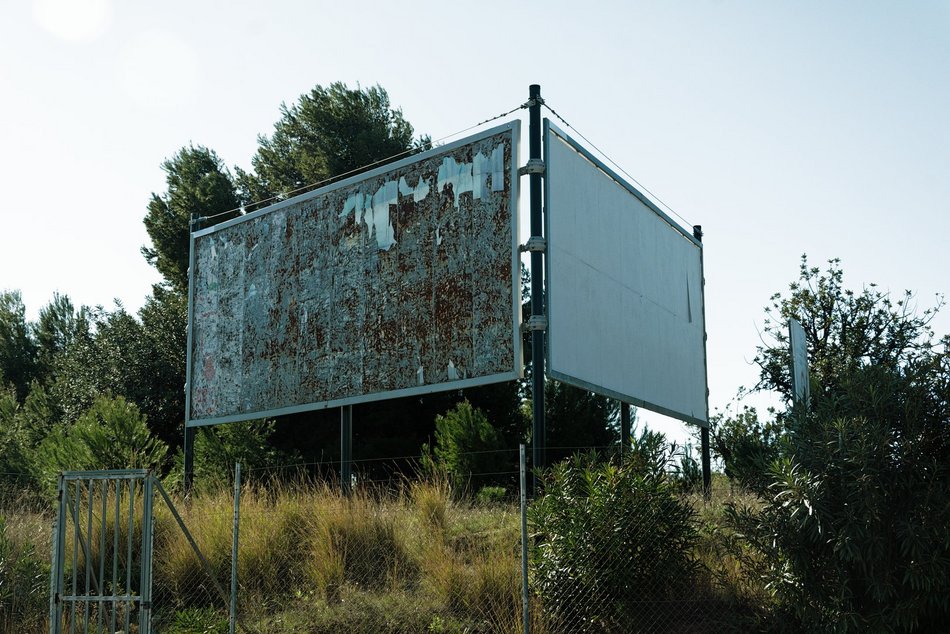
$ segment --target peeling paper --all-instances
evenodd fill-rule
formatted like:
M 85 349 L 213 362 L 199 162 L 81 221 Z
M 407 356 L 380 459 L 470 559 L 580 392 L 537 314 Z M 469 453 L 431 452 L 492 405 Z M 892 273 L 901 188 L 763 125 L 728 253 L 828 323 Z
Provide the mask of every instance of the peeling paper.
M 454 197 L 453 203 L 458 209 L 459 199 L 462 193 L 471 192 L 474 199 L 481 199 L 488 194 L 487 179 L 491 176 L 491 192 L 504 191 L 504 145 L 497 145 L 492 151 L 491 156 L 486 156 L 480 152 L 476 153 L 471 163 L 459 163 L 452 157 L 445 157 L 438 170 L 437 189 L 441 192 L 445 190 L 446 186 L 451 185 Z

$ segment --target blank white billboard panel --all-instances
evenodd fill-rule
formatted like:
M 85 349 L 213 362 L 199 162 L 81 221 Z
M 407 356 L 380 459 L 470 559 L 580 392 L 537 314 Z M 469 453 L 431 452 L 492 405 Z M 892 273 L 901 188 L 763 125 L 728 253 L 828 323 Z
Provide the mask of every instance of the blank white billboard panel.
M 550 377 L 702 426 L 708 425 L 703 292 L 702 244 L 669 219 L 633 187 L 622 180 L 569 137 L 546 120 L 545 129 L 547 273 L 548 365 Z

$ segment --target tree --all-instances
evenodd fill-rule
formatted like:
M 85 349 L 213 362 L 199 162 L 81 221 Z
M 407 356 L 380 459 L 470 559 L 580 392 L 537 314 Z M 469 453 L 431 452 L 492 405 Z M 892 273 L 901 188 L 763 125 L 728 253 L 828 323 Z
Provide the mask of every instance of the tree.
M 807 257 L 802 255 L 799 279 L 790 285 L 790 294 L 787 298 L 778 293 L 771 298 L 763 328 L 768 340 L 758 347 L 755 359 L 760 368 L 759 389 L 775 390 L 791 402 L 792 395 L 789 371 L 788 318 L 796 318 L 805 331 L 812 382 L 827 394 L 839 389 L 841 380 L 861 367 L 880 366 L 893 369 L 903 366 L 931 350 L 935 342 L 930 324 L 942 304 L 942 297 L 935 306 L 917 314 L 911 290 L 895 299 L 872 283 L 859 292 L 845 288 L 840 260 L 830 259 L 826 273 L 808 265 Z
M 614 446 L 618 441 L 619 403 L 615 400 L 557 381 L 550 380 L 545 383 L 546 427 L 546 444 L 549 448 L 548 452 L 548 463 L 553 463 L 562 458 L 590 448 L 601 450 Z
M 90 408 L 73 423 L 51 433 L 42 442 L 37 450 L 35 458 L 35 471 L 38 480 L 51 487 L 58 472 L 65 470 L 83 470 L 129 468 L 160 469 L 163 465 L 167 451 L 167 445 L 152 435 L 146 422 L 146 418 L 135 405 L 120 397 L 97 397 Z
M 31 381 L 37 376 L 37 346 L 31 335 L 31 330 L 25 316 L 25 308 L 19 291 L 2 291 L 0 295 L 0 375 L 14 385 L 17 399 L 21 401 L 25 398 Z
M 38 347 L 38 373 L 42 378 L 44 383 L 49 380 L 57 357 L 65 352 L 80 335 L 84 326 L 87 310 L 84 306 L 77 311 L 69 297 L 55 292 L 53 298 L 45 307 L 40 310 L 38 322 L 33 326 L 36 343 Z
M 950 468 L 945 457 L 950 449 L 950 336 L 936 341 L 928 325 L 939 306 L 918 314 L 909 305 L 910 293 L 895 303 L 872 285 L 858 294 L 843 287 L 840 264 L 833 260 L 826 275 L 808 267 L 803 259 L 802 273 L 789 298 L 774 297 L 767 331 L 775 338 L 776 347 L 761 347 L 757 359 L 762 369 L 762 383 L 789 396 L 787 377 L 781 366 L 787 356 L 779 320 L 793 315 L 804 324 L 813 366 L 810 405 L 793 405 L 766 428 L 748 419 L 732 426 L 720 439 L 735 456 L 771 453 L 773 459 L 738 463 L 747 472 L 762 471 L 747 478 L 761 495 L 761 505 L 730 507 L 732 526 L 746 541 L 734 555 L 745 562 L 751 577 L 761 577 L 776 598 L 782 620 L 806 631 L 937 631 L 950 619 L 950 546 L 946 528 L 950 523 Z
M 467 400 L 460 402 L 452 409 L 436 417 L 435 422 L 436 429 L 434 453 L 435 457 L 452 479 L 456 487 L 460 489 L 464 487 L 474 478 L 474 483 L 481 486 L 502 480 L 499 476 L 511 465 L 511 456 L 506 454 L 501 436 L 481 410 L 474 408 Z M 423 447 L 424 455 L 429 447 Z
M 202 146 L 189 146 L 181 148 L 176 155 L 162 163 L 168 189 L 163 195 L 152 194 L 144 221 L 145 226 L 152 243 L 152 247 L 142 247 L 142 252 L 148 262 L 157 268 L 171 288 L 185 294 L 188 288 L 189 242 L 191 219 L 195 216 L 215 216 L 214 222 L 218 223 L 240 215 L 238 198 L 234 183 L 227 169 L 214 151 Z
M 392 108 L 387 91 L 378 85 L 365 89 L 349 89 L 343 82 L 335 82 L 326 87 L 316 86 L 291 106 L 281 105 L 281 119 L 276 123 L 272 137 L 260 136 L 258 151 L 252 159 L 253 174 L 237 170 L 243 201 L 249 210 L 254 209 L 257 203 L 276 197 L 284 197 L 298 189 L 413 151 L 430 147 L 428 136 L 413 140 L 413 128 L 404 118 L 401 110 Z

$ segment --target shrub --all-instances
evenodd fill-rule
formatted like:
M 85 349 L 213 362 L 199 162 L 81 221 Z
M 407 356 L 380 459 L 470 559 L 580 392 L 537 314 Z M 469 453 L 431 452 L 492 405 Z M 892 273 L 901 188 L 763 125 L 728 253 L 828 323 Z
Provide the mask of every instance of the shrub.
M 642 471 L 632 461 L 622 464 L 594 462 L 593 457 L 577 456 L 554 466 L 544 474 L 544 493 L 528 510 L 536 541 L 532 554 L 535 590 L 547 610 L 570 629 L 596 624 L 607 628 L 620 627 L 635 629 L 635 619 L 645 611 L 633 607 L 679 598 L 695 577 L 698 566 L 692 554 L 697 539 L 694 512 L 688 503 L 678 497 L 676 484 L 660 469 Z
M 0 516 L 0 631 L 24 631 L 19 628 L 41 628 L 49 594 L 49 567 L 44 549 L 37 552 L 36 546 L 30 540 L 16 540 L 9 535 L 5 519 Z
M 497 481 L 499 473 L 510 470 L 508 458 L 504 452 L 504 444 L 500 434 L 490 423 L 482 411 L 474 407 L 467 401 L 462 401 L 452 409 L 436 418 L 436 442 L 434 453 L 439 464 L 443 467 L 458 489 L 464 488 L 472 477 L 479 477 L 478 482 Z M 423 447 L 423 453 L 427 453 L 427 448 Z
M 148 468 L 155 469 L 161 466 L 167 453 L 167 445 L 151 434 L 146 422 L 146 418 L 135 405 L 120 397 L 98 397 L 90 408 L 71 426 L 54 430 L 40 444 L 34 458 L 33 467 L 38 479 L 52 489 L 57 473 L 66 470 L 87 470 L 129 468 Z

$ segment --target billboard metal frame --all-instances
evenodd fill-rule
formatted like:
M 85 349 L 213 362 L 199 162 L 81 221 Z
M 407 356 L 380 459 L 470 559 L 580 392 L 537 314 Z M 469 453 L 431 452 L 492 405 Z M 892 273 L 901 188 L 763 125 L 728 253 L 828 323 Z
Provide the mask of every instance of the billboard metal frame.
M 358 404 L 467 388 L 523 378 L 523 367 L 521 334 L 519 201 L 520 197 L 519 168 L 520 120 L 514 120 L 470 136 L 376 168 L 207 228 L 191 232 L 189 248 L 189 275 L 185 402 L 187 428 L 243 421 Z M 503 132 L 511 132 L 510 199 L 512 241 L 511 248 L 512 292 L 511 302 L 512 322 L 513 368 L 509 371 L 484 376 L 411 387 L 246 413 L 198 419 L 192 419 L 191 403 L 195 251 L 195 241 L 200 238 L 308 200 L 428 159 Z
M 708 429 L 709 408 L 708 401 L 708 364 L 706 347 L 705 314 L 704 252 L 701 240 L 674 221 L 639 190 L 630 184 L 579 143 L 545 117 L 544 122 L 544 166 L 550 166 L 550 150 L 548 140 L 552 134 L 557 136 L 607 176 L 640 201 L 685 238 L 694 244 L 699 250 L 703 282 L 700 287 L 703 321 L 703 365 L 706 388 L 705 398 L 706 420 L 686 415 L 632 396 L 599 386 L 570 375 L 554 370 L 551 361 L 551 351 L 550 334 L 552 327 L 550 311 L 546 309 L 549 337 L 546 354 L 547 375 L 552 378 L 601 395 L 627 403 Z M 551 237 L 550 230 L 550 218 L 548 210 L 550 198 L 550 181 L 546 174 L 544 182 L 545 220 L 544 234 L 549 246 Z M 548 297 L 546 304 L 550 306 L 551 287 L 550 264 L 550 245 L 545 258 L 545 269 L 546 289 Z

